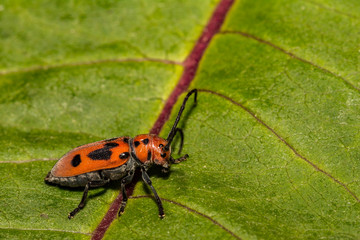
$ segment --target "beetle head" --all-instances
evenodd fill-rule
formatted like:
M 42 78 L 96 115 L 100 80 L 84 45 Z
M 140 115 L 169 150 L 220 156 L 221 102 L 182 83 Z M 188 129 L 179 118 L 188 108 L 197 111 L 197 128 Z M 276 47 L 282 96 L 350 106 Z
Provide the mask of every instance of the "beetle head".
M 168 141 L 164 139 L 157 136 L 154 136 L 153 143 L 153 157 L 152 155 L 153 163 L 155 163 L 157 165 L 161 165 L 166 172 L 165 168 L 166 169 L 169 169 L 170 165 L 171 150 L 170 146 L 166 147 L 168 143 Z

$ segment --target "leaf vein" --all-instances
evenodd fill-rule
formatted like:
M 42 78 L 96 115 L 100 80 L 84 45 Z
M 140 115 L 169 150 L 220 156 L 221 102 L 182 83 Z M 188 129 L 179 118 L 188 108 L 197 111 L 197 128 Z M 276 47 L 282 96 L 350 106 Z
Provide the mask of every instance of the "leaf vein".
M 198 89 L 199 92 L 204 92 L 215 95 L 229 101 L 235 105 L 239 106 L 240 107 L 253 117 L 253 118 L 270 131 L 294 153 L 295 155 L 303 160 L 313 167 L 315 170 L 320 172 L 324 174 L 331 179 L 336 183 L 340 185 L 360 204 L 360 200 L 356 194 L 348 188 L 346 184 L 342 182 L 338 179 L 333 176 L 329 173 L 321 168 L 311 161 L 304 156 L 299 153 L 293 146 L 277 133 L 277 132 L 258 117 L 257 118 L 256 114 L 249 109 L 247 108 L 239 102 L 236 101 L 231 98 L 226 96 L 222 94 L 211 90 L 205 89 Z
M 300 57 L 289 51 L 288 51 L 281 47 L 276 45 L 273 43 L 250 34 L 245 32 L 240 31 L 236 31 L 226 30 L 219 33 L 224 34 L 235 34 L 240 35 L 247 38 L 252 39 L 260 43 L 262 43 L 280 51 L 289 56 L 300 61 L 311 65 L 312 66 L 317 68 L 341 80 L 350 87 L 360 92 L 360 88 L 357 87 L 349 81 L 343 77 L 333 72 L 328 69 L 306 59 Z
M 51 161 L 60 160 L 57 158 L 40 158 L 36 159 L 30 159 L 26 160 L 12 161 L 0 161 L 0 165 L 2 163 L 12 163 L 17 164 L 26 163 L 40 161 Z
M 166 64 L 171 65 L 183 65 L 182 63 L 175 61 L 165 59 L 147 58 L 126 58 L 122 59 L 103 59 L 90 61 L 78 62 L 67 63 L 50 65 L 42 65 L 29 67 L 27 68 L 11 70 L 6 70 L 0 71 L 0 76 L 5 75 L 21 73 L 36 71 L 40 71 L 64 67 L 90 66 L 93 65 L 101 64 L 114 63 L 121 63 L 142 62 L 154 62 Z
M 10 230 L 27 231 L 46 231 L 61 232 L 68 233 L 81 234 L 91 236 L 91 233 L 87 233 L 76 231 L 65 230 L 53 229 L 44 229 L 28 228 L 22 228 L 6 227 L 0 227 L 0 230 Z
M 334 12 L 334 13 L 351 18 L 355 19 L 359 19 L 357 17 L 353 15 L 339 10 L 322 4 L 316 2 L 311 0 L 305 0 L 305 2 L 309 2 L 308 3 L 316 6 L 322 9 L 323 9 Z
M 237 239 L 242 239 L 234 233 L 223 225 L 211 217 L 194 209 L 187 206 L 181 203 L 169 199 L 163 198 L 159 198 L 163 201 L 165 201 L 174 204 L 183 208 L 190 212 L 194 213 L 203 217 L 209 220 L 213 223 L 221 228 L 230 234 Z M 129 198 L 133 199 L 146 198 L 152 198 L 152 196 L 144 195 L 140 195 L 136 196 L 130 196 Z

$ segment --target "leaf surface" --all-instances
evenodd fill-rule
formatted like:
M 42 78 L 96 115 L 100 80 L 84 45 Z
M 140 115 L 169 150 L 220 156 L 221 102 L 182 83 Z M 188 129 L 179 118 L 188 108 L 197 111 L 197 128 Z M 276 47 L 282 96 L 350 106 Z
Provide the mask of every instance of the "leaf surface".
M 186 116 L 182 127 L 186 135 L 184 153 L 189 153 L 191 158 L 183 164 L 174 166 L 170 179 L 155 178 L 154 185 L 163 198 L 172 200 L 203 213 L 215 221 L 219 222 L 239 238 L 248 239 L 317 239 L 321 238 L 338 239 L 357 239 L 359 235 L 359 190 L 358 177 L 360 172 L 357 164 L 360 154 L 359 121 L 360 101 L 358 85 L 358 31 L 354 31 L 353 26 L 359 26 L 358 18 L 349 17 L 352 13 L 347 6 L 331 6 L 331 3 L 294 1 L 237 1 L 221 31 L 211 43 L 204 57 L 191 88 L 207 89 L 214 92 L 200 92 L 197 106 Z M 147 216 L 141 216 L 142 222 L 151 222 L 156 236 L 167 236 L 160 226 L 166 226 L 177 237 L 181 238 L 171 221 L 152 222 Z M 114 223 L 108 234 L 115 232 L 113 236 L 127 230 L 120 220 Z M 179 102 L 168 125 L 163 132 L 165 136 L 175 118 Z M 141 185 L 135 191 L 134 196 L 148 194 Z M 199 227 L 198 239 L 208 232 L 206 227 Z M 194 222 L 186 222 L 182 227 L 191 229 Z M 141 227 L 134 231 L 141 234 Z M 343 11 L 349 10 L 347 14 L 339 13 Z M 149 199 L 149 204 L 155 202 Z
M 0 1 L 0 70 L 0 130 L 1 134 L 0 165 L 2 176 L 0 180 L 0 238 L 23 239 L 55 239 L 74 238 L 89 239 L 119 192 L 119 186 L 116 182 L 108 187 L 91 190 L 85 209 L 70 222 L 66 215 L 77 206 L 81 198 L 83 189 L 70 189 L 46 185 L 43 179 L 58 159 L 68 151 L 79 145 L 117 136 L 134 136 L 141 133 L 148 133 L 163 107 L 165 101 L 175 86 L 182 72 L 182 67 L 174 61 L 181 61 L 191 47 L 209 16 L 215 3 L 209 0 L 202 3 L 165 1 L 155 4 L 146 2 L 112 1 L 85 2 L 41 1 L 32 2 L 24 1 Z M 183 12 L 178 10 L 180 5 L 183 9 L 193 9 Z
M 191 96 L 179 125 L 185 133 L 183 153 L 191 155 L 188 160 L 172 167 L 168 176 L 155 167 L 148 171 L 153 184 L 163 201 L 166 217 L 160 221 L 151 190 L 141 181 L 137 183 L 122 217 L 112 222 L 103 239 L 153 239 L 358 239 L 360 235 L 360 194 L 359 181 L 360 137 L 359 26 L 359 3 L 355 1 L 338 2 L 329 0 L 297 1 L 274 0 L 264 1 L 243 0 L 234 3 L 221 29 L 210 42 L 189 88 L 199 88 L 198 101 L 195 107 Z M 166 1 L 151 3 L 144 1 L 102 1 L 89 4 L 83 2 L 31 1 L 1 1 L 0 22 L 0 125 L 0 172 L 6 177 L 0 178 L 0 238 L 23 239 L 89 239 L 119 192 L 119 183 L 115 182 L 106 187 L 91 190 L 85 208 L 70 222 L 66 216 L 80 201 L 83 189 L 60 188 L 44 184 L 43 178 L 61 156 L 72 148 L 82 144 L 122 135 L 133 136 L 150 131 L 186 66 L 181 64 L 190 53 L 218 1 Z M 171 116 L 160 135 L 166 138 L 183 100 L 183 94 L 174 106 Z M 174 140 L 174 157 L 179 144 L 179 137 Z

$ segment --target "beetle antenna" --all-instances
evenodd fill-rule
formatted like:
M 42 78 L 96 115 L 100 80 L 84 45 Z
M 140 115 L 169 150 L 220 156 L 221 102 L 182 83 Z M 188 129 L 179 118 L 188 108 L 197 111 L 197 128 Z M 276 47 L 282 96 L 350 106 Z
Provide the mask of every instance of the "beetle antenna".
M 174 138 L 178 132 L 180 135 L 180 145 L 178 153 L 180 156 L 183 145 L 184 139 L 184 135 L 182 129 L 178 128 L 175 129 Z
M 194 93 L 195 94 L 194 98 L 194 102 L 196 105 L 197 99 L 197 89 L 192 89 L 194 90 L 189 91 L 184 99 L 184 100 L 180 109 L 178 113 L 177 117 L 171 130 L 168 135 L 167 140 L 168 144 L 163 148 L 166 150 L 168 150 L 173 139 L 177 131 L 177 128 L 176 128 L 182 114 L 185 108 L 186 103 L 191 95 Z

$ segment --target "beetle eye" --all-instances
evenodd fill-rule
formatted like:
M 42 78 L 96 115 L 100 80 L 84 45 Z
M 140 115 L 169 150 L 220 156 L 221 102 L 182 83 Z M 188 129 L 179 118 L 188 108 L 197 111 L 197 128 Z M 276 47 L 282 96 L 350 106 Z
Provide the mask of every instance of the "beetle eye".
M 159 148 L 161 148 L 165 145 L 161 144 L 160 143 Z
M 160 156 L 163 158 L 167 157 L 166 156 L 166 153 L 162 153 Z

